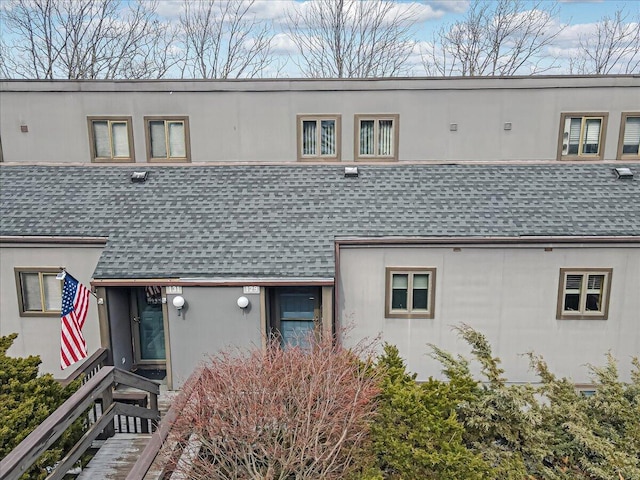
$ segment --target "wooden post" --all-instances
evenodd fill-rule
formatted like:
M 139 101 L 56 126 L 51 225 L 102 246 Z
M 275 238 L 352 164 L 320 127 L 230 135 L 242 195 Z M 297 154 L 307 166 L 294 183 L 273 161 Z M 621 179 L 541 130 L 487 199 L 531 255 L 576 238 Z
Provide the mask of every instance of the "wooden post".
M 111 384 L 103 391 L 102 398 L 102 412 L 106 412 L 113 402 L 113 384 Z M 115 434 L 114 420 L 111 420 L 106 426 L 104 430 L 104 434 L 106 438 L 113 437 Z
M 158 418 L 154 420 L 151 421 L 151 424 L 152 432 L 155 432 L 157 428 L 158 424 L 159 417 L 158 402 L 158 396 L 155 392 L 151 392 L 149 393 L 150 401 L 150 409 L 153 411 L 157 412 Z

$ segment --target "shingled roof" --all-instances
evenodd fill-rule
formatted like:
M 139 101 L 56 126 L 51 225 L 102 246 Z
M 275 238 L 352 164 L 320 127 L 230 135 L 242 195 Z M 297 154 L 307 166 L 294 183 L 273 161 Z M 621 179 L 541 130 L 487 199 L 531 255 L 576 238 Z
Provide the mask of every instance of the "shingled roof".
M 440 236 L 472 237 L 559 236 L 640 236 L 640 166 L 628 165 L 637 173 L 633 180 L 617 180 L 610 164 L 470 165 L 360 165 L 358 178 L 344 178 L 344 165 L 289 165 L 187 166 L 3 166 L 0 170 L 0 236 L 108 236 L 108 241 L 94 273 L 95 278 L 221 277 L 256 278 L 331 278 L 334 274 L 334 241 L 335 237 Z M 131 172 L 143 169 L 150 172 L 146 183 L 131 183 Z

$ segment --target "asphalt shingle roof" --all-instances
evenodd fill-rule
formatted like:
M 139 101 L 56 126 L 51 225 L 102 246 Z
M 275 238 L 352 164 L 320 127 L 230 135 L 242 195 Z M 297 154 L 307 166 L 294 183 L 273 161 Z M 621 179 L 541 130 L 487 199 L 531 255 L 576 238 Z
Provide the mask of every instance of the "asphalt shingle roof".
M 105 236 L 109 238 L 95 271 L 94 278 L 221 277 L 302 277 L 325 278 L 334 276 L 333 241 L 338 236 L 452 236 L 471 237 L 494 236 L 640 236 L 640 164 L 629 165 L 637 176 L 632 180 L 618 180 L 611 171 L 613 164 L 465 165 L 359 165 L 359 178 L 344 178 L 344 165 L 292 165 L 188 166 L 4 166 L 0 168 L 0 235 L 55 236 Z M 131 183 L 130 173 L 144 169 L 150 172 L 146 183 Z

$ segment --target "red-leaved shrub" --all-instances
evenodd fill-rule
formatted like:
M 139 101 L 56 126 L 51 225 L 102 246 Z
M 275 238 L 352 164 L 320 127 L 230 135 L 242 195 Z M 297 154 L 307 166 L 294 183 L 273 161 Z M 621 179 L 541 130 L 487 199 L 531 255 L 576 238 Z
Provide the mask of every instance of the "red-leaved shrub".
M 256 348 L 247 352 L 227 352 L 214 356 L 204 367 L 199 381 L 190 392 L 190 396 L 172 431 L 173 438 L 186 448 L 178 467 L 188 479 L 322 479 L 345 478 L 357 465 L 357 457 L 368 437 L 368 425 L 375 411 L 374 398 L 378 392 L 377 383 L 370 367 L 370 356 L 366 355 L 363 348 L 357 351 L 340 348 L 329 339 L 312 343 L 308 349 L 295 348 L 283 349 L 274 340 L 264 349 Z

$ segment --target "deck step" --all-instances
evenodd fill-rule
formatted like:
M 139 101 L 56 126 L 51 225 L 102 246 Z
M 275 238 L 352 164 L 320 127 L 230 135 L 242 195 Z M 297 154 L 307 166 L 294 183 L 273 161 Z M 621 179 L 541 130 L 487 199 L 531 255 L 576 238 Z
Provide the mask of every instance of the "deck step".
M 107 439 L 89 463 L 78 476 L 76 480 L 124 480 L 148 442 L 151 436 L 150 434 L 116 434 L 115 436 Z

